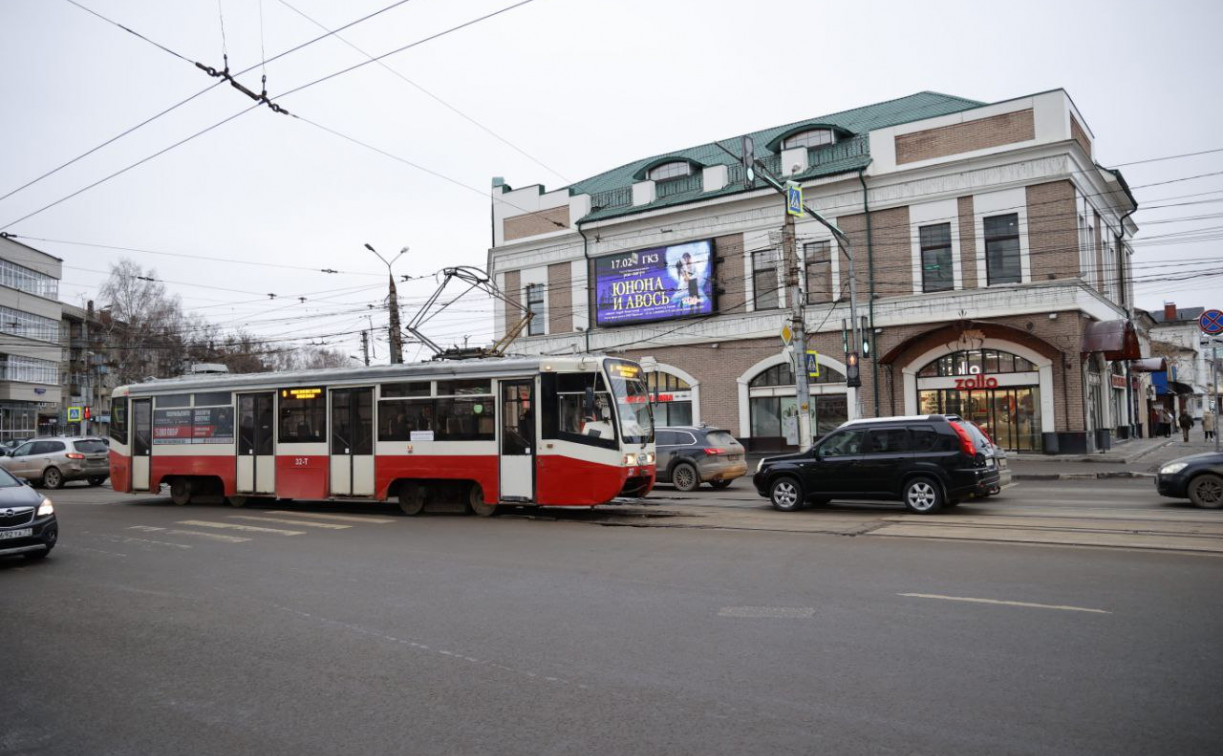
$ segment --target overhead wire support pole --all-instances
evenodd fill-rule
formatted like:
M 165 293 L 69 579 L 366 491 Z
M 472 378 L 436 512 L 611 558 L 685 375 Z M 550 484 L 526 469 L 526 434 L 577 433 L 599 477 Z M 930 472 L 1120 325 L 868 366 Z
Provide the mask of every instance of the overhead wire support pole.
M 852 330 L 852 342 L 848 357 L 851 364 L 847 364 L 847 386 L 857 388 L 861 385 L 859 372 L 858 357 L 862 344 L 859 319 L 857 313 L 857 281 L 852 243 L 847 235 L 835 224 L 828 220 L 804 202 L 802 208 L 805 213 L 817 221 L 831 232 L 844 252 L 848 262 L 850 322 Z M 719 142 L 713 143 L 729 155 L 739 160 L 746 166 L 751 166 L 758 170 L 761 178 L 772 188 L 784 196 L 787 190 L 776 178 L 772 176 L 765 165 L 753 155 L 738 156 Z M 859 398 L 858 409 L 862 406 Z M 805 362 L 805 343 L 803 358 Z
M 368 243 L 363 245 L 385 263 L 388 269 L 389 285 L 388 302 L 389 318 L 390 364 L 402 364 L 402 334 L 400 329 L 399 312 L 397 297 L 397 291 L 392 266 L 395 261 L 409 250 L 406 246 L 389 262 Z

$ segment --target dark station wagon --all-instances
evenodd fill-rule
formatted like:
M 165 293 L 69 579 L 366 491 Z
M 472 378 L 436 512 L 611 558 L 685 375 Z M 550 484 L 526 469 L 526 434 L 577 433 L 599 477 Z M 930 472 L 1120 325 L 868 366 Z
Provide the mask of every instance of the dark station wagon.
M 759 494 L 770 499 L 774 508 L 783 511 L 797 511 L 810 504 L 822 504 L 834 499 L 869 500 L 900 500 L 913 513 L 928 514 L 959 504 L 963 499 L 986 496 L 998 490 L 999 474 L 989 441 L 957 416 L 931 415 L 881 418 L 847 422 L 818 441 L 809 451 L 762 459 L 752 480 Z

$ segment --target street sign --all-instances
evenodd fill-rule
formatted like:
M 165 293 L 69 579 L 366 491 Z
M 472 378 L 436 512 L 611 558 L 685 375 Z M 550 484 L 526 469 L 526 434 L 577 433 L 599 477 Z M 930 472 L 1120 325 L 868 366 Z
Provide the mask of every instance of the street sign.
M 818 351 L 814 350 L 806 350 L 806 369 L 809 378 L 818 378 L 820 375 L 818 357 Z
M 67 407 L 67 422 L 71 423 L 76 422 L 81 422 L 82 418 L 82 408 L 78 406 Z
M 780 336 L 785 346 L 789 346 L 793 338 L 793 332 L 789 324 L 785 323 L 781 329 Z
M 796 216 L 801 216 L 804 214 L 803 207 L 803 191 L 801 185 L 796 182 L 791 181 L 787 181 L 785 187 L 786 191 L 787 213 Z
M 1223 333 L 1223 311 L 1216 309 L 1211 309 L 1203 312 L 1199 319 L 1199 327 L 1205 333 L 1211 335 L 1215 335 Z

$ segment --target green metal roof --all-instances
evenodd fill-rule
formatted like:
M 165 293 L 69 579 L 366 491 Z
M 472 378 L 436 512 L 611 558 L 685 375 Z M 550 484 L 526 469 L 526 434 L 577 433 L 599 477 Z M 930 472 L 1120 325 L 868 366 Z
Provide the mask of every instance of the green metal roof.
M 569 188 L 570 194 L 590 194 L 595 200 L 595 209 L 581 220 L 591 221 L 646 211 L 746 191 L 736 159 L 712 143 L 652 156 L 635 161 L 575 183 Z M 776 172 L 781 174 L 780 155 L 769 150 L 769 144 L 783 135 L 807 125 L 814 127 L 831 127 L 857 135 L 813 152 L 820 160 L 796 178 L 805 179 L 856 171 L 870 164 L 867 134 L 873 130 L 976 108 L 984 103 L 934 92 L 921 92 L 910 96 L 827 115 L 820 116 L 751 133 L 757 158 L 767 164 L 777 163 Z M 670 159 L 688 161 L 707 166 L 723 164 L 731 167 L 731 181 L 725 188 L 711 192 L 701 192 L 700 175 L 659 184 L 659 198 L 647 205 L 631 206 L 631 188 L 646 167 L 666 162 Z M 740 135 L 719 141 L 737 155 L 742 143 Z

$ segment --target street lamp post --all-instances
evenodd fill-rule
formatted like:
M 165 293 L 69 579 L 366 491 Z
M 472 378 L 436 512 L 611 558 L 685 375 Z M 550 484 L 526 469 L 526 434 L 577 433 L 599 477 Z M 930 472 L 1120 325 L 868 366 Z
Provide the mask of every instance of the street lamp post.
M 402 341 L 397 300 L 397 291 L 392 268 L 393 263 L 401 256 L 407 252 L 409 248 L 405 246 L 392 260 L 388 261 L 367 242 L 364 246 L 373 253 L 387 266 L 389 279 L 389 294 L 388 298 L 389 320 L 390 364 L 402 364 Z

